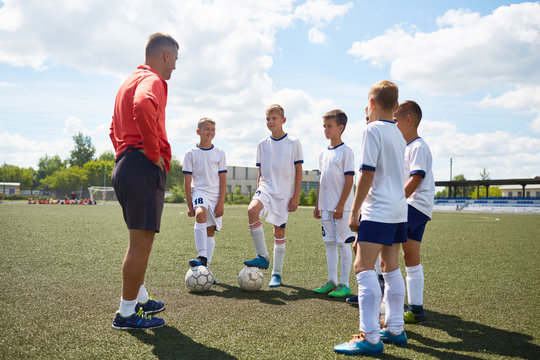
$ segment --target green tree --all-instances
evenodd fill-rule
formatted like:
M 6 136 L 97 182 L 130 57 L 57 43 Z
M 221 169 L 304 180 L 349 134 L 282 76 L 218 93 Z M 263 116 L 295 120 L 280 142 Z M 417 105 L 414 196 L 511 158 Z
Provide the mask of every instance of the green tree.
M 13 182 L 20 183 L 20 189 L 34 189 L 34 184 L 35 170 L 30 167 L 26 168 L 22 168 L 14 165 L 9 165 L 5 164 L 5 182 Z
M 41 180 L 41 185 L 46 189 L 53 190 L 56 194 L 57 197 L 62 197 L 74 191 L 76 192 L 80 190 L 87 184 L 88 178 L 88 171 L 78 166 L 71 166 L 71 167 L 59 170 Z
M 115 156 L 114 152 L 110 151 L 106 151 L 102 153 L 97 160 L 115 161 Z
M 484 168 L 480 174 L 481 180 L 488 180 L 490 177 L 490 175 L 488 171 Z
M 456 192 L 457 193 L 452 195 L 458 197 L 464 196 L 462 197 L 470 197 L 475 188 L 474 186 L 461 186 L 457 188 Z M 453 180 L 456 181 L 465 181 L 467 180 L 462 173 L 458 175 L 454 176 Z
M 309 193 L 309 205 L 314 207 L 317 201 L 317 191 L 313 188 L 312 188 Z
M 35 174 L 34 183 L 36 186 L 39 185 L 41 180 L 51 175 L 55 172 L 62 169 L 66 169 L 66 162 L 61 159 L 58 154 L 51 157 L 48 154 L 38 160 L 38 168 Z
M 170 163 L 170 169 L 167 175 L 166 186 L 166 190 L 169 190 L 176 186 L 184 186 L 184 175 L 182 172 L 182 166 L 178 160 L 174 156 Z
M 301 206 L 307 206 L 308 204 L 308 199 L 306 198 L 306 194 L 305 190 L 302 189 L 299 194 L 298 204 Z
M 471 195 L 471 198 L 476 199 L 480 198 L 493 197 L 501 197 L 502 195 L 502 191 L 499 187 L 495 186 L 490 186 L 488 192 L 489 190 L 489 193 L 487 197 L 486 194 L 486 190 L 485 186 L 480 186 L 479 190 L 479 194 L 478 195 L 478 190 L 479 189 L 475 188 Z
M 71 166 L 77 166 L 81 167 L 87 162 L 92 160 L 95 152 L 95 148 L 92 144 L 90 136 L 84 136 L 80 131 L 78 134 L 73 136 L 73 138 L 75 145 L 74 149 L 71 151 L 70 156 L 69 162 Z
M 171 188 L 172 195 L 168 196 L 166 199 L 167 202 L 174 203 L 184 203 L 185 201 L 185 193 L 184 186 L 182 185 L 176 185 Z
M 114 167 L 114 161 L 108 160 L 93 160 L 84 164 L 83 167 L 87 172 L 87 183 L 82 185 L 85 187 L 92 186 L 111 186 L 111 177 L 112 171 Z

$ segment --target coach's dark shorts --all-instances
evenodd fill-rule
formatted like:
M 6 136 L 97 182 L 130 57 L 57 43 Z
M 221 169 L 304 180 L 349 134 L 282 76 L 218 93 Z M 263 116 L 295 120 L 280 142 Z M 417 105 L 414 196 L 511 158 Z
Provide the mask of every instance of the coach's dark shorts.
M 143 153 L 135 150 L 124 155 L 116 162 L 112 175 L 112 183 L 119 201 L 122 207 L 124 219 L 127 225 L 128 229 L 133 229 L 152 230 L 159 233 L 161 217 L 164 203 L 164 194 L 166 178 L 166 172 L 162 170 L 148 159 Z
M 421 242 L 426 225 L 430 218 L 412 206 L 408 204 L 408 213 L 407 232 L 407 238 Z

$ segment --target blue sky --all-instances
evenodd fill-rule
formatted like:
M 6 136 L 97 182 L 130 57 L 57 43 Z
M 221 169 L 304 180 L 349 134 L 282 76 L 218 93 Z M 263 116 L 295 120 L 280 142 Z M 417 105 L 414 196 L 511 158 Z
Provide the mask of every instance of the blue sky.
M 180 59 L 169 83 L 168 132 L 174 155 L 181 161 L 185 152 L 196 143 L 195 125 L 199 118 L 209 116 L 217 121 L 216 145 L 225 150 L 229 165 L 254 165 L 256 143 L 267 134 L 263 113 L 269 104 L 280 103 L 286 110 L 285 130 L 300 139 L 304 149 L 306 169 L 317 169 L 318 153 L 328 144 L 323 134 L 321 116 L 328 110 L 340 108 L 349 115 L 349 123 L 342 139 L 357 150 L 365 123 L 363 113 L 369 88 L 376 81 L 388 78 L 400 86 L 400 100 L 414 99 L 422 106 L 424 117 L 418 132 L 431 145 L 436 180 L 448 180 L 450 158 L 454 159 L 452 172 L 475 180 L 485 167 L 493 178 L 540 177 L 540 2 L 468 1 L 332 1 L 328 0 L 222 1 L 156 1 L 150 9 L 144 1 L 58 0 L 45 2 L 0 0 L 0 163 L 36 167 L 38 159 L 46 154 L 67 158 L 73 146 L 72 136 L 79 131 L 91 136 L 98 154 L 112 149 L 108 134 L 115 94 L 124 78 L 143 60 L 144 44 L 149 34 L 160 30 L 172 34 L 181 44 Z

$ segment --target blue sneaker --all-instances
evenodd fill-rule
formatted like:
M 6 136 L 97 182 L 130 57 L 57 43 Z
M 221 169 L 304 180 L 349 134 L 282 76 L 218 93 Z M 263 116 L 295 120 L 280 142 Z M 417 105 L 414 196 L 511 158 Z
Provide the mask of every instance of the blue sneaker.
M 349 355 L 379 355 L 383 353 L 383 344 L 381 340 L 377 343 L 372 343 L 368 342 L 365 338 L 365 333 L 352 335 L 352 339 L 344 343 L 334 346 L 334 351 L 338 353 Z
M 129 330 L 133 329 L 138 330 L 152 329 L 162 327 L 165 323 L 163 319 L 153 317 L 144 313 L 142 306 L 137 312 L 127 317 L 122 316 L 119 312 L 116 313 L 116 317 L 113 321 L 112 327 L 115 329 L 124 330 Z
M 390 332 L 387 328 L 384 328 L 380 330 L 381 341 L 385 343 L 394 344 L 400 346 L 405 346 L 407 343 L 407 339 L 406 334 L 404 330 L 399 334 L 394 334 Z
M 191 259 L 188 263 L 190 267 L 207 266 L 207 258 L 200 256 L 196 259 Z
M 251 267 L 257 267 L 263 269 L 268 269 L 269 265 L 269 260 L 265 259 L 263 256 L 259 255 L 255 258 L 244 262 L 245 265 Z
M 139 308 L 142 308 L 145 313 L 148 314 L 152 314 L 157 313 L 164 310 L 165 306 L 164 302 L 153 299 L 150 295 L 149 300 L 148 300 L 144 303 L 137 302 L 135 309 L 135 312 L 138 312 Z
M 281 286 L 281 276 L 277 274 L 272 274 L 271 279 L 269 285 L 269 287 L 277 287 Z
M 358 305 L 358 296 L 351 296 L 346 299 L 346 302 L 352 305 Z

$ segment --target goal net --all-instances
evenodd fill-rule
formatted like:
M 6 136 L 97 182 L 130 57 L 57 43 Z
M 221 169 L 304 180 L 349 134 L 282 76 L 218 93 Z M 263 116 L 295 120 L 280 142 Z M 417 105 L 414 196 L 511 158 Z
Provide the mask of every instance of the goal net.
M 98 201 L 117 201 L 116 195 L 113 187 L 93 186 L 92 186 L 88 188 L 88 190 L 90 195 L 90 199 Z

